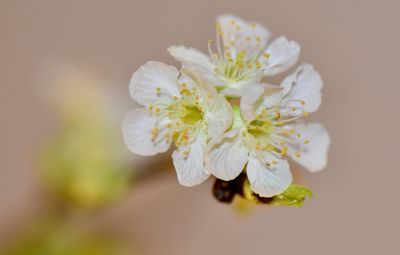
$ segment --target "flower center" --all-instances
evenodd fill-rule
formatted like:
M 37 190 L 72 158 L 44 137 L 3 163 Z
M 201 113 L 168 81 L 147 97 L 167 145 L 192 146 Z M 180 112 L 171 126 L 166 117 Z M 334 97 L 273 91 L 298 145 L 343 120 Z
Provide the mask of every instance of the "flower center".
M 184 102 L 178 106 L 180 119 L 183 124 L 186 125 L 192 126 L 196 125 L 199 121 L 203 119 L 203 112 L 199 110 L 199 108 L 197 106 L 188 104 Z
M 202 106 L 203 100 L 196 88 L 192 87 L 193 88 L 188 87 L 185 83 L 181 83 L 180 97 L 174 96 L 171 104 L 164 108 L 156 106 L 150 105 L 149 110 L 157 115 L 166 117 L 169 120 L 161 126 L 153 127 L 152 134 L 154 141 L 159 135 L 162 128 L 166 128 L 165 137 L 167 140 L 172 139 L 177 147 L 183 144 L 187 144 L 190 140 L 190 138 L 202 124 L 204 119 L 204 110 Z M 160 89 L 155 90 L 160 94 Z
M 243 40 L 248 44 L 255 44 L 255 47 L 259 49 L 257 52 L 248 52 L 242 47 L 238 50 L 235 40 L 225 41 L 223 39 L 224 34 L 219 24 L 216 24 L 216 52 L 213 51 L 211 46 L 212 40 L 208 40 L 208 48 L 209 54 L 215 66 L 214 72 L 221 76 L 229 82 L 237 82 L 253 78 L 258 73 L 262 71 L 261 69 L 269 57 L 269 54 L 263 53 L 260 47 L 260 36 L 256 35 L 253 37 L 249 35 L 237 40 Z M 240 29 L 233 19 L 230 24 L 239 31 Z M 250 25 L 255 28 L 254 24 Z
M 271 130 L 271 123 L 270 121 L 262 120 L 255 120 L 248 124 L 247 129 L 248 133 L 252 135 L 255 139 L 261 143 L 265 144 L 269 143 Z

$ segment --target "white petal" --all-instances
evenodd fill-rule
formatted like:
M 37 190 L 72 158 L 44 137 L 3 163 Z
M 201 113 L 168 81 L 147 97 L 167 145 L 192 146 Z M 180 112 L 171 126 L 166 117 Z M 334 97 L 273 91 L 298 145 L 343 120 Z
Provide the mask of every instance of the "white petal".
M 253 74 L 255 75 L 250 79 L 244 80 L 237 82 L 225 82 L 224 87 L 224 88 L 220 90 L 220 93 L 226 96 L 233 97 L 240 97 L 245 93 L 248 88 L 257 84 L 261 81 L 262 77 L 262 72 L 261 72 Z
M 217 87 L 220 87 L 226 85 L 226 84 L 213 70 L 198 64 L 192 64 L 185 67 L 183 71 L 183 72 L 193 74 L 198 83 L 203 83 Z
M 220 136 L 231 126 L 233 116 L 232 109 L 228 101 L 221 95 L 218 95 L 209 102 L 209 106 L 205 114 L 206 119 L 208 124 L 208 137 L 214 139 Z
M 235 129 L 227 133 L 218 141 L 210 145 L 208 156 L 206 161 L 207 163 L 207 171 L 209 172 L 218 178 L 227 181 L 235 179 L 242 171 L 248 159 L 248 150 L 241 138 L 239 129 Z
M 285 80 L 280 84 L 283 89 L 283 93 L 287 95 L 286 96 L 285 102 L 290 103 L 290 107 L 295 107 L 307 112 L 313 112 L 317 111 L 321 103 L 321 90 L 323 86 L 323 83 L 320 76 L 318 72 L 314 70 L 313 66 L 306 64 L 302 64 L 294 73 L 285 78 Z M 304 105 L 298 102 L 302 100 L 306 103 Z M 294 99 L 297 102 L 293 102 Z
M 139 103 L 143 105 L 156 104 L 167 104 L 172 102 L 172 96 L 179 96 L 179 87 L 177 83 L 177 78 L 180 72 L 173 66 L 167 65 L 163 63 L 159 62 L 150 61 L 140 67 L 133 75 L 129 86 L 131 97 Z M 158 93 L 157 88 L 161 89 Z
M 289 168 L 289 165 L 286 160 L 279 159 L 275 157 L 270 153 L 269 156 L 265 156 L 263 160 L 264 160 L 270 163 L 270 166 L 268 166 L 261 161 L 258 157 L 250 156 L 250 158 L 247 167 L 247 174 L 250 184 L 251 189 L 260 196 L 265 197 L 271 197 L 279 194 L 285 191 L 289 186 L 292 182 L 292 175 Z M 272 160 L 276 160 L 277 164 L 271 164 Z
M 148 112 L 147 109 L 141 108 L 137 108 L 127 113 L 123 121 L 122 126 L 123 137 L 126 144 L 129 149 L 133 152 L 137 154 L 146 156 L 149 155 L 155 155 L 155 154 L 167 151 L 170 146 L 171 142 L 167 142 L 164 138 L 167 131 L 165 127 L 166 123 L 164 122 L 167 120 L 161 120 L 156 117 Z M 151 134 L 153 128 L 157 128 L 159 130 L 159 134 L 155 140 L 152 140 L 152 132 Z
M 223 44 L 231 46 L 230 51 L 233 56 L 238 53 L 244 50 L 246 51 L 246 55 L 248 59 L 252 58 L 256 56 L 265 49 L 268 40 L 270 36 L 270 33 L 267 28 L 254 21 L 248 22 L 236 16 L 229 14 L 218 16 L 217 21 L 218 25 L 219 24 L 223 34 Z
M 218 95 L 218 92 L 212 83 L 208 81 L 205 81 L 201 74 L 197 73 L 196 74 L 197 70 L 195 67 L 200 67 L 200 65 L 190 65 L 185 68 L 181 69 L 181 75 L 178 79 L 180 83 L 184 83 L 190 88 L 194 88 L 195 86 L 198 91 L 199 96 L 205 97 L 214 96 Z M 200 68 L 205 70 L 203 67 Z
M 255 119 L 257 112 L 257 106 L 259 102 L 264 94 L 265 89 L 264 88 L 261 84 L 259 84 L 247 89 L 247 90 L 240 100 L 240 106 L 241 114 L 246 122 L 248 123 Z
M 267 48 L 266 52 L 269 56 L 264 66 L 265 70 L 264 71 L 264 75 L 268 75 L 268 76 L 277 74 L 286 71 L 297 62 L 300 54 L 300 47 L 297 42 L 293 41 L 288 41 L 286 37 L 279 37 L 272 42 Z
M 198 136 L 193 142 L 187 146 L 182 146 L 178 148 L 174 151 L 172 155 L 173 161 L 174 166 L 177 173 L 178 180 L 181 185 L 189 187 L 197 185 L 201 183 L 207 179 L 209 175 L 205 170 L 204 157 L 206 142 L 203 136 Z
M 197 50 L 192 48 L 188 48 L 181 45 L 182 46 L 172 46 L 167 49 L 167 50 L 176 60 L 182 62 L 183 66 L 193 64 L 198 64 L 212 70 L 213 66 L 209 57 L 201 52 Z
M 329 134 L 325 128 L 321 124 L 317 123 L 309 123 L 307 124 L 295 124 L 292 126 L 297 132 L 301 133 L 301 138 L 309 141 L 309 144 L 299 143 L 297 146 L 289 145 L 291 150 L 296 150 L 300 152 L 300 157 L 291 157 L 297 162 L 306 168 L 311 172 L 321 171 L 327 164 L 327 156 L 330 143 L 330 139 Z
M 262 83 L 255 85 L 248 88 L 242 97 L 240 103 L 240 107 L 241 113 L 245 121 L 248 123 L 254 120 L 259 112 L 264 108 L 269 108 L 273 107 L 277 105 L 281 102 L 281 90 L 279 87 L 269 84 Z

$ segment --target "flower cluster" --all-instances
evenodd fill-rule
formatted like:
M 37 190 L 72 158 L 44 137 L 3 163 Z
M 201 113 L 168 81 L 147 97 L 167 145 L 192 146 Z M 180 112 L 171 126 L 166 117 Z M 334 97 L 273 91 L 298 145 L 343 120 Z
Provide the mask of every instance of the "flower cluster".
M 270 33 L 266 28 L 255 22 L 248 22 L 231 14 L 217 17 L 215 46 L 209 39 L 208 56 L 195 49 L 182 46 L 171 46 L 167 51 L 181 63 L 181 70 L 163 63 L 150 61 L 143 65 L 134 73 L 130 85 L 130 94 L 133 99 L 143 106 L 128 113 L 123 122 L 122 128 L 125 142 L 132 152 L 142 155 L 153 155 L 167 151 L 172 143 L 176 146 L 172 156 L 180 185 L 193 186 L 201 183 L 211 175 L 225 181 L 235 180 L 242 172 L 246 172 L 251 191 L 262 197 L 273 197 L 287 190 L 292 182 L 292 177 L 287 158 L 291 158 L 312 172 L 322 170 L 326 164 L 327 152 L 330 142 L 328 133 L 321 124 L 298 122 L 303 118 L 316 111 L 321 103 L 321 91 L 323 84 L 319 74 L 311 65 L 304 63 L 282 81 L 279 86 L 266 83 L 264 78 L 287 71 L 298 61 L 301 47 L 294 41 L 290 41 L 285 37 L 279 37 L 268 44 Z

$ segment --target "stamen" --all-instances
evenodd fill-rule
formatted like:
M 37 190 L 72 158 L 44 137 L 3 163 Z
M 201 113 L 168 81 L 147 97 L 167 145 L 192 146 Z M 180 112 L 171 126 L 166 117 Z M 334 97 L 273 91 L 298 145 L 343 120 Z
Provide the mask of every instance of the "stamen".
M 276 119 L 280 119 L 281 117 L 280 111 L 278 109 L 276 112 Z
M 156 138 L 157 138 L 159 130 L 157 130 L 159 129 L 155 127 L 151 129 L 151 138 L 153 142 Z
M 288 150 L 288 146 L 287 148 L 286 146 L 281 149 L 281 154 L 282 156 L 286 154 Z

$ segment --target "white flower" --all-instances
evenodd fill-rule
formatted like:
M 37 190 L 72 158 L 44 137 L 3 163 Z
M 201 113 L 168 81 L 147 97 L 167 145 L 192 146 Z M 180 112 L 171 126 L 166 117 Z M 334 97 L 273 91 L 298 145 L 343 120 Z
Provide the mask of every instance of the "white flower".
M 322 125 L 314 123 L 306 124 L 293 122 L 317 110 L 321 102 L 321 95 L 320 91 L 323 85 L 321 78 L 311 65 L 304 64 L 285 79 L 274 93 L 270 93 L 270 89 L 261 84 L 250 88 L 241 99 L 240 109 L 234 108 L 234 122 L 231 130 L 226 133 L 220 138 L 210 143 L 208 156 L 206 162 L 209 171 L 218 178 L 226 181 L 234 179 L 240 174 L 247 164 L 246 171 L 250 184 L 251 189 L 262 197 L 271 197 L 285 191 L 292 181 L 292 177 L 286 157 L 290 157 L 311 171 L 318 171 L 325 167 L 327 160 L 327 152 L 330 142 L 329 135 Z
M 289 41 L 284 37 L 276 38 L 268 47 L 267 43 L 271 33 L 263 26 L 255 22 L 247 22 L 240 18 L 233 15 L 228 14 L 217 17 L 216 53 L 211 48 L 211 39 L 209 42 L 209 56 L 205 55 L 199 51 L 195 49 L 182 46 L 172 46 L 168 50 L 175 59 L 182 62 L 182 67 L 193 71 L 208 83 L 213 84 L 225 95 L 235 97 L 241 96 L 245 88 L 259 82 L 263 76 L 274 75 L 288 70 L 298 59 L 300 52 L 300 47 L 295 41 Z
M 176 169 L 179 182 L 185 186 L 194 186 L 204 181 L 210 175 L 205 171 L 204 160 L 204 154 L 208 137 L 217 137 L 223 134 L 232 123 L 232 111 L 230 105 L 222 95 L 218 95 L 213 87 L 209 87 L 196 81 L 188 75 L 180 74 L 176 68 L 159 62 L 151 61 L 140 67 L 134 74 L 130 84 L 130 91 L 132 98 L 145 107 L 132 110 L 126 116 L 123 122 L 122 129 L 125 142 L 132 152 L 142 155 L 153 155 L 167 151 L 173 141 L 177 149 L 173 153 L 173 162 Z

